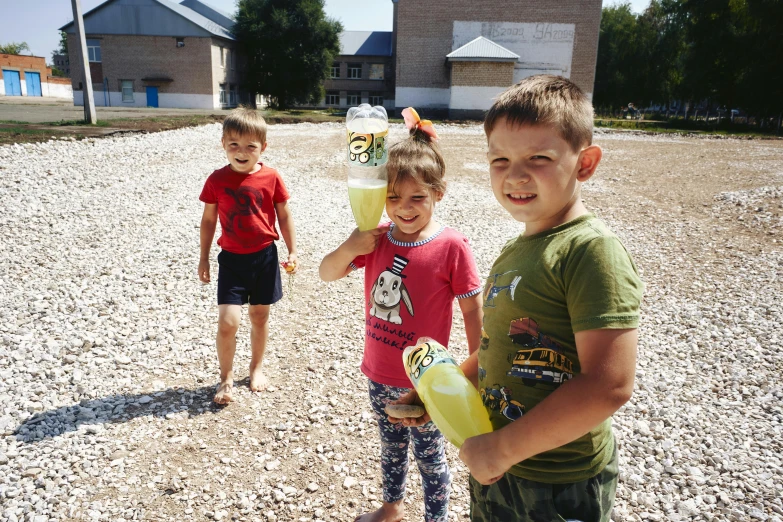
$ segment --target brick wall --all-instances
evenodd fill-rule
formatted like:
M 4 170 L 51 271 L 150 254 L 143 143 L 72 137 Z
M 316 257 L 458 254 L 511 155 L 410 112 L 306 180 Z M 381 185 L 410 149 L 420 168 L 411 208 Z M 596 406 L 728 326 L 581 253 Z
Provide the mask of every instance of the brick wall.
M 532 23 L 554 23 L 575 24 L 574 45 L 570 78 L 586 92 L 593 92 L 594 77 L 601 12 L 601 0 L 562 0 L 558 2 L 550 2 L 546 0 L 429 0 L 424 14 L 420 2 L 413 0 L 399 0 L 397 4 L 397 71 L 397 87 L 449 88 L 449 73 L 444 57 L 452 51 L 453 21 Z
M 176 38 L 160 36 L 115 35 L 90 35 L 86 38 L 101 40 L 101 63 L 91 63 L 92 83 L 98 87 L 108 78 L 109 91 L 120 91 L 120 80 L 132 80 L 135 92 L 143 91 L 146 85 L 158 86 L 160 93 L 203 94 L 211 95 L 217 92 L 217 81 L 213 64 L 213 54 L 217 57 L 212 38 L 184 37 L 184 47 L 176 47 Z M 72 71 L 73 88 L 78 90 L 80 82 L 81 53 L 70 51 L 69 58 Z M 68 48 L 74 50 L 79 48 L 76 34 L 68 34 Z M 141 78 L 171 78 L 171 82 L 145 82 Z M 217 68 L 225 74 L 218 61 Z
M 514 65 L 513 62 L 486 62 L 464 61 L 456 61 L 451 63 L 451 86 L 507 86 L 512 84 L 513 80 Z
M 45 58 L 32 56 L 0 54 L 0 67 L 6 67 L 13 70 L 18 70 L 20 73 L 20 80 L 25 80 L 24 70 L 34 70 L 40 73 L 41 81 L 45 81 L 46 77 L 51 74 L 51 69 L 46 67 Z

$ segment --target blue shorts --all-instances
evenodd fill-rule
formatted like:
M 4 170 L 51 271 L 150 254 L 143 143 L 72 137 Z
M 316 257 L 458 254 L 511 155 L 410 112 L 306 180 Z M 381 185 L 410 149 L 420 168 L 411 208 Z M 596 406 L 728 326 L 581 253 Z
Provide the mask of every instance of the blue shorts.
M 217 257 L 219 266 L 217 291 L 218 305 L 231 304 L 242 305 L 248 303 L 252 305 L 270 305 L 282 299 L 282 285 L 276 245 L 272 243 L 267 247 L 257 252 L 249 254 L 237 254 L 222 250 Z

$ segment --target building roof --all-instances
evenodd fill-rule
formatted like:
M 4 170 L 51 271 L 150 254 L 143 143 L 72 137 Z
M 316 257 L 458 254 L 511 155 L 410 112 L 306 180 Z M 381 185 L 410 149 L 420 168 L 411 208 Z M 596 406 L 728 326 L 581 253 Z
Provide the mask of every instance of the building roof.
M 89 17 L 108 7 L 112 4 L 118 4 L 136 7 L 146 4 L 146 6 L 160 6 L 174 13 L 183 19 L 212 35 L 231 40 L 235 40 L 231 30 L 234 24 L 234 20 L 231 16 L 216 9 L 198 0 L 186 0 L 180 4 L 170 0 L 142 0 L 138 1 L 118 0 L 108 0 L 93 9 L 83 14 L 86 32 L 98 33 L 105 32 L 91 28 L 87 29 Z M 141 20 L 141 23 L 148 22 L 156 28 L 149 32 L 136 27 L 131 34 L 152 35 L 156 36 L 169 35 L 160 33 L 166 31 L 165 24 L 161 25 L 155 20 Z M 73 30 L 74 22 L 72 21 L 59 29 L 62 31 Z M 183 36 L 180 31 L 172 30 L 170 36 Z M 122 20 L 115 19 L 111 22 L 122 23 Z M 113 31 L 107 32 L 111 34 L 118 34 Z
M 447 57 L 450 61 L 511 61 L 516 62 L 520 57 L 519 55 L 482 36 L 480 36 L 448 54 Z
M 341 55 L 392 56 L 392 32 L 372 31 L 343 31 L 340 36 Z

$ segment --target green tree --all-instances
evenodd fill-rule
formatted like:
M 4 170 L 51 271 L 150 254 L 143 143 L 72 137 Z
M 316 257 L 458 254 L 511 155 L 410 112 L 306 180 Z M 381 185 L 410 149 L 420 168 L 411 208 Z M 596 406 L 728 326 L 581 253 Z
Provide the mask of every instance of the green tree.
M 245 73 L 245 87 L 250 91 L 270 96 L 272 106 L 276 108 L 286 108 L 298 103 L 315 103 L 323 97 L 323 84 L 334 58 L 340 52 L 339 37 L 343 25 L 325 16 L 324 9 L 324 0 L 239 0 L 237 17 L 233 32 L 247 61 Z
M 679 96 L 683 78 L 683 59 L 686 48 L 683 26 L 683 19 L 676 10 L 678 0 L 652 0 L 649 6 L 637 19 L 637 24 L 640 42 L 637 51 L 637 84 L 644 102 L 648 104 L 662 103 L 668 105 Z
M 615 107 L 634 100 L 635 96 L 639 94 L 634 83 L 635 68 L 637 64 L 637 22 L 636 17 L 631 11 L 630 3 L 603 7 L 600 28 L 594 92 L 594 104 L 598 107 Z
M 17 43 L 14 42 L 6 44 L 0 44 L 0 54 L 20 55 L 22 51 L 26 51 L 30 52 L 29 45 L 25 42 Z
M 63 55 L 68 56 L 67 32 L 60 31 L 60 40 L 59 47 L 52 52 L 52 58 L 53 62 L 56 55 Z

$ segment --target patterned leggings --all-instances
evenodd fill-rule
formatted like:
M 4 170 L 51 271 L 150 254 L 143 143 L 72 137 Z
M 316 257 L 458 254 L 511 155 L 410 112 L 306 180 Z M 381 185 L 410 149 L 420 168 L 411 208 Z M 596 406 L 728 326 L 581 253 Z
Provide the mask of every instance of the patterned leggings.
M 413 441 L 413 452 L 421 474 L 425 504 L 425 522 L 442 522 L 448 520 L 448 504 L 450 492 L 450 473 L 445 456 L 444 438 L 432 422 L 416 428 L 411 428 L 389 422 L 383 407 L 411 390 L 385 385 L 369 380 L 369 393 L 372 406 L 378 422 L 382 448 L 381 461 L 384 502 L 392 503 L 401 500 L 404 496 L 408 464 L 408 447 L 411 437 Z

